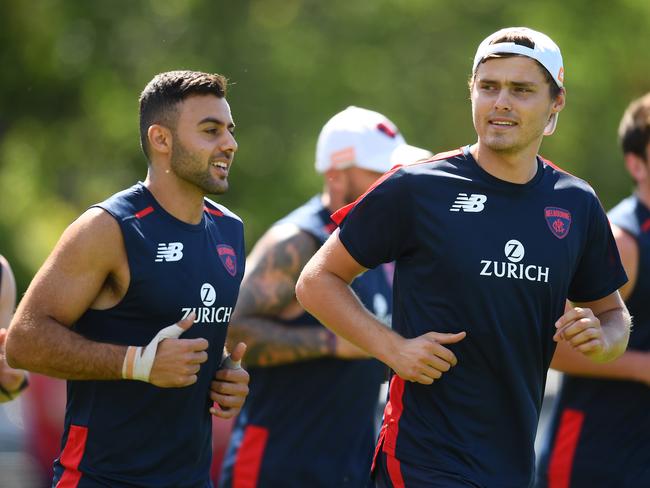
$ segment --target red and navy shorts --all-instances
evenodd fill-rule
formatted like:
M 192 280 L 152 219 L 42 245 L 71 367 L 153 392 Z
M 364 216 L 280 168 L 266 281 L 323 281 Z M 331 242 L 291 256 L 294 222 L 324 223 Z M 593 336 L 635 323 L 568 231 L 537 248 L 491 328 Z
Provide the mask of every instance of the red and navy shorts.
M 374 487 L 377 488 L 481 488 L 479 485 L 466 480 L 457 475 L 450 474 L 424 467 L 406 463 L 380 450 L 375 459 L 375 467 L 373 473 Z

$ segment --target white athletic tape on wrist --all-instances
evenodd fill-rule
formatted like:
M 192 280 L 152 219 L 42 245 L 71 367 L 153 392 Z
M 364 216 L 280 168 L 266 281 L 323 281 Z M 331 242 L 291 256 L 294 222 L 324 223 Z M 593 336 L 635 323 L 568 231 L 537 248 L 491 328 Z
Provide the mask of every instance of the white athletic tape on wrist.
M 229 354 L 228 356 L 223 359 L 221 366 L 221 368 L 230 369 L 240 369 L 241 367 L 241 360 L 235 361 L 234 362 Z
M 139 346 L 129 346 L 123 362 L 122 373 L 123 378 L 143 381 L 148 382 L 155 357 L 158 345 L 163 340 L 169 338 L 177 338 L 185 331 L 175 323 L 160 330 L 147 346 L 143 347 Z

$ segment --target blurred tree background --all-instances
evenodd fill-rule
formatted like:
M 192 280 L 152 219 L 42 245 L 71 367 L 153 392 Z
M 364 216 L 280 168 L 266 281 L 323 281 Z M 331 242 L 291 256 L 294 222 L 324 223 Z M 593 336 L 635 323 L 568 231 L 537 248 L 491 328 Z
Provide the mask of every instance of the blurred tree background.
M 230 177 L 231 191 L 218 199 L 245 219 L 249 248 L 268 225 L 321 189 L 321 182 L 313 169 L 316 138 L 322 125 L 331 115 L 353 103 L 385 113 L 398 125 L 409 142 L 439 152 L 475 141 L 466 84 L 476 46 L 486 35 L 504 26 L 526 25 L 549 34 L 563 49 L 569 103 L 561 116 L 557 133 L 543 143 L 541 154 L 592 183 L 608 209 L 631 189 L 616 142 L 616 128 L 627 102 L 650 89 L 650 2 L 646 0 L 547 0 L 543 2 L 412 0 L 107 0 L 0 0 L 0 250 L 14 265 L 21 293 L 64 229 L 83 209 L 146 176 L 146 164 L 139 148 L 137 99 L 144 85 L 158 72 L 183 68 L 224 73 L 232 82 L 229 95 L 240 147 Z

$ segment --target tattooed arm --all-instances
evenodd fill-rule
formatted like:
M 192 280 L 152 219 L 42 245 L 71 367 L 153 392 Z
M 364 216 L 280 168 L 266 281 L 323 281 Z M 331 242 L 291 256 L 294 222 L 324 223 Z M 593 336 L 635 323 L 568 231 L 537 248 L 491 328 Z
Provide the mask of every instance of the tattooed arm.
M 314 237 L 291 224 L 273 226 L 258 242 L 247 259 L 247 268 L 241 287 L 238 301 L 229 326 L 228 345 L 245 342 L 247 346 L 246 362 L 248 366 L 265 367 L 325 357 L 356 358 L 367 357 L 362 351 L 323 327 L 294 325 L 288 326 L 277 319 L 290 319 L 304 313 L 295 296 L 295 285 L 302 269 L 319 247 Z

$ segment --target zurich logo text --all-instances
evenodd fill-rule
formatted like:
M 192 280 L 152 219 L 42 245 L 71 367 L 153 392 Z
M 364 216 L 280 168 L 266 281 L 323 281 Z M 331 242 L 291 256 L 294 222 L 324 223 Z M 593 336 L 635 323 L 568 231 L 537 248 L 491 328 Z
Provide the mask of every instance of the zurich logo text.
M 221 306 L 217 307 L 213 306 L 217 299 L 217 293 L 214 287 L 209 283 L 204 283 L 200 289 L 200 297 L 204 307 L 186 307 L 182 308 L 183 320 L 193 312 L 197 315 L 193 323 L 204 324 L 212 324 L 229 323 L 233 308 Z
M 521 262 L 525 255 L 525 249 L 523 245 L 520 241 L 512 239 L 505 244 L 504 253 L 508 261 L 500 261 L 482 260 L 480 261 L 482 268 L 480 274 L 482 276 L 490 276 L 498 278 L 513 279 L 547 283 L 549 278 L 549 268 L 531 264 L 527 265 Z

